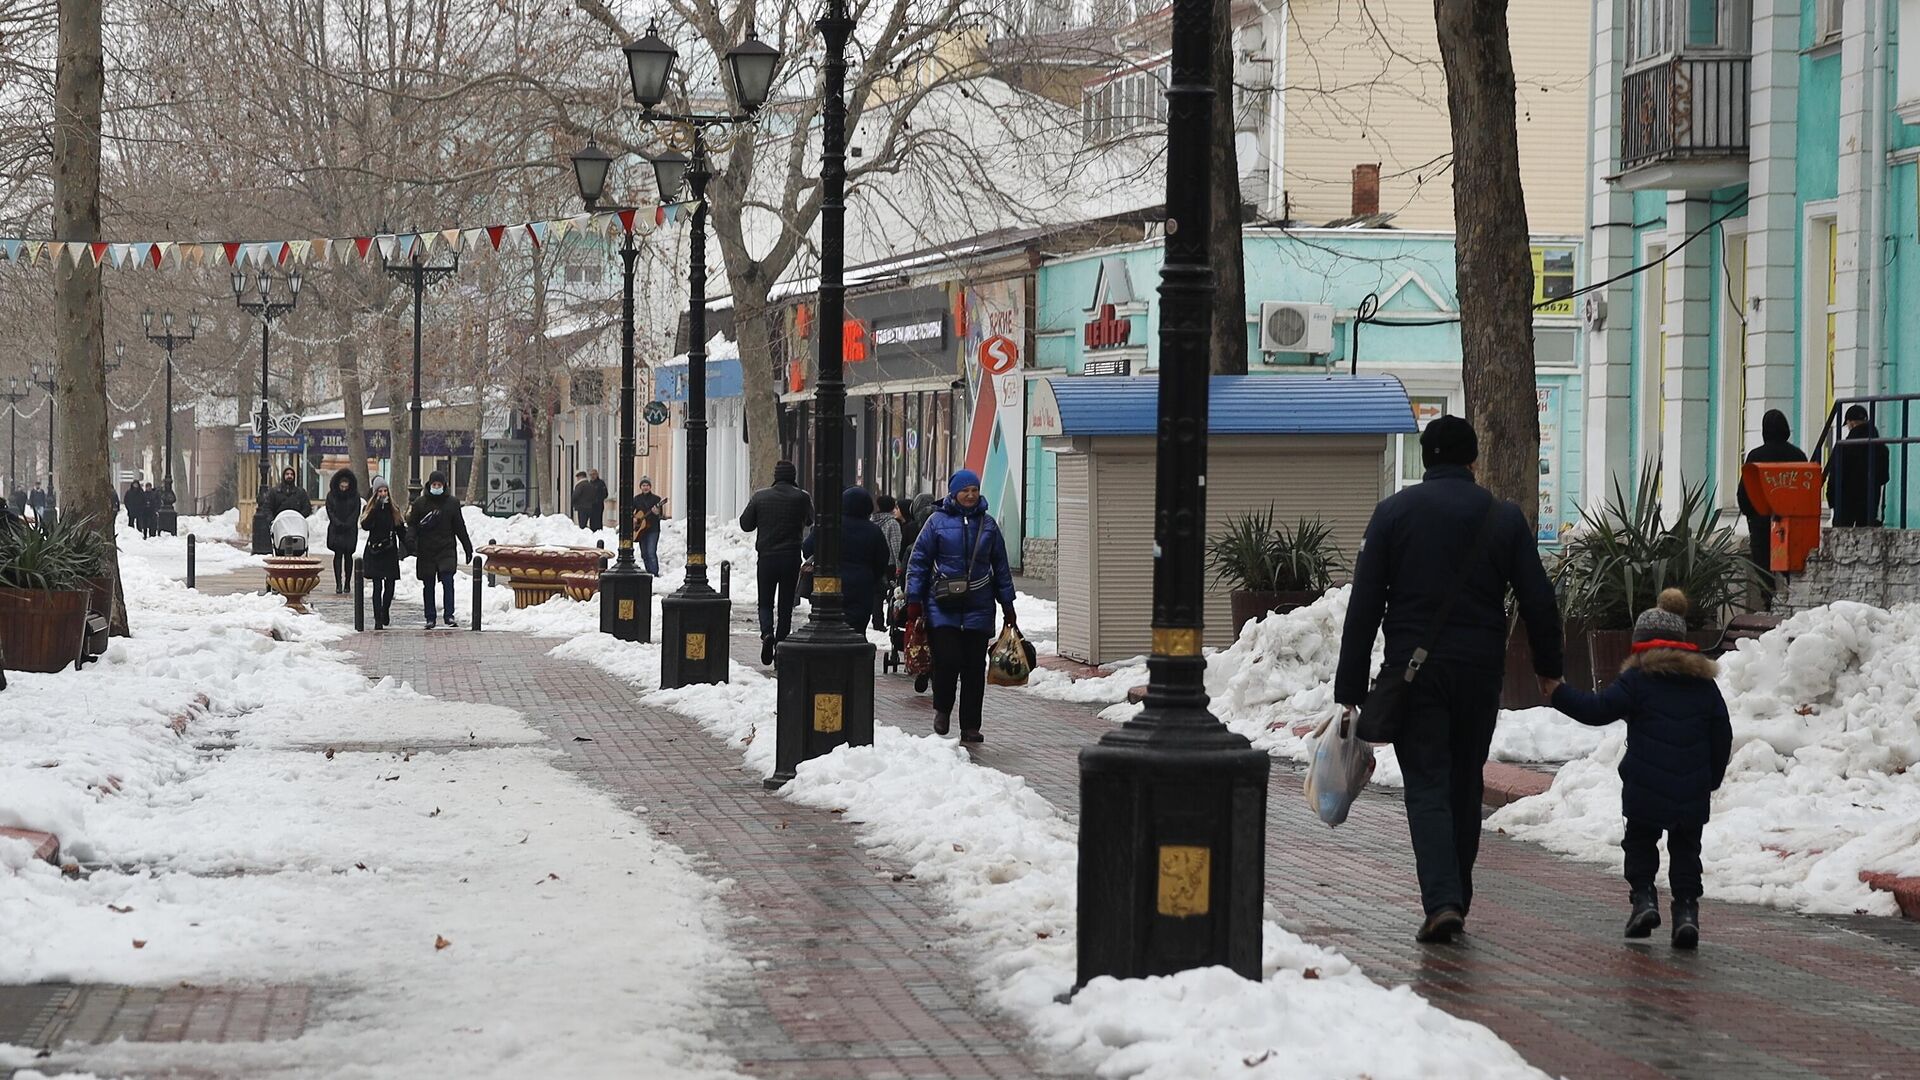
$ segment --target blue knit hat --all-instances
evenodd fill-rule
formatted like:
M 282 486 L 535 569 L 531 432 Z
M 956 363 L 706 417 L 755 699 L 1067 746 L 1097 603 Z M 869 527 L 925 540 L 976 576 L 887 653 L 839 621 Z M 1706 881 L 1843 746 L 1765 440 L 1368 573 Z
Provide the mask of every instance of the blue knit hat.
M 949 495 L 956 495 L 967 487 L 977 487 L 981 484 L 979 476 L 971 470 L 961 469 L 952 474 L 949 483 Z

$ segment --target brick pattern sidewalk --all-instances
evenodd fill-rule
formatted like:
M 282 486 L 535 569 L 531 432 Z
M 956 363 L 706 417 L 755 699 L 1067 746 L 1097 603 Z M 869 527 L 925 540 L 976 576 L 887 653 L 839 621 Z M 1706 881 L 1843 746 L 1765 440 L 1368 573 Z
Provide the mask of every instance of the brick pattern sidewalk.
M 793 805 L 768 792 L 742 768 L 739 755 L 678 714 L 646 707 L 632 688 L 586 665 L 553 660 L 544 655 L 559 642 L 515 632 L 401 631 L 361 635 L 344 643 L 369 675 L 391 675 L 443 700 L 486 702 L 518 709 L 568 751 L 572 765 L 630 805 L 645 805 L 645 819 L 661 837 L 702 858 L 704 873 L 736 882 L 724 900 L 736 922 L 729 932 L 755 966 L 753 976 L 728 989 L 725 1026 L 711 1033 L 751 1075 L 786 1080 L 856 1080 L 860 1078 L 1026 1078 L 1064 1074 L 1026 1041 L 1019 1024 L 978 1000 L 969 958 L 952 948 L 939 901 L 913 881 L 895 881 L 886 866 L 857 847 L 853 830 L 834 815 Z M 335 619 L 350 617 L 333 596 L 321 596 L 321 611 Z

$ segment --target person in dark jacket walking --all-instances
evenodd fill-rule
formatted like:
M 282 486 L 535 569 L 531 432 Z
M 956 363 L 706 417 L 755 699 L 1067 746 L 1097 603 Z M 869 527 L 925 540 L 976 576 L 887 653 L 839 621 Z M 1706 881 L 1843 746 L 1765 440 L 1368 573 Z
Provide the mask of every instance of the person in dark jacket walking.
M 885 604 L 889 588 L 900 579 L 901 569 L 904 563 L 906 550 L 903 544 L 903 532 L 898 505 L 892 496 L 883 494 L 874 498 L 875 510 L 870 520 L 881 529 L 886 549 L 887 561 L 884 580 L 876 591 L 873 618 L 873 628 L 884 631 L 888 629 L 888 615 Z
M 406 534 L 405 524 L 392 501 L 389 485 L 384 478 L 376 477 L 372 481 L 372 492 L 361 515 L 360 528 L 368 534 L 361 565 L 363 576 L 371 586 L 376 630 L 383 630 L 391 624 L 391 606 L 400 573 L 400 566 Z
M 590 519 L 591 488 L 585 471 L 576 471 L 570 505 L 576 524 L 585 529 Z
M 128 484 L 121 503 L 126 511 L 129 528 L 141 530 L 144 536 L 144 518 L 145 496 L 138 480 Z
M 1741 482 L 1737 494 L 1738 506 L 1748 525 L 1750 558 L 1755 567 L 1760 589 L 1762 609 L 1770 609 L 1775 591 L 1775 582 L 1770 569 L 1771 559 L 1772 522 L 1768 516 L 1759 514 Z M 1762 416 L 1762 443 L 1747 454 L 1745 464 L 1807 462 L 1806 454 L 1791 441 L 1792 431 L 1786 415 L 1779 409 L 1770 409 Z
M 1828 473 L 1827 495 L 1833 514 L 1833 524 L 1838 527 L 1881 527 L 1882 489 L 1890 479 L 1890 452 L 1886 444 L 1868 444 L 1857 441 L 1881 438 L 1865 407 L 1855 404 L 1847 409 L 1844 418 L 1846 433 L 1833 447 Z
M 596 532 L 604 528 L 605 505 L 611 491 L 597 469 L 589 469 L 588 474 L 588 520 L 585 527 Z
M 839 573 L 841 580 L 844 620 L 851 628 L 864 634 L 864 628 L 870 622 L 877 603 L 876 597 L 887 570 L 885 535 L 873 521 L 873 500 L 864 487 L 852 486 L 843 491 Z M 802 545 L 803 554 L 810 559 L 815 553 L 815 533 L 809 532 Z
M 806 528 L 814 523 L 811 496 L 797 485 L 797 468 L 791 461 L 781 460 L 774 465 L 772 486 L 755 491 L 738 520 L 742 530 L 756 533 L 758 601 L 763 664 L 772 664 L 776 645 L 790 633 L 792 612 L 797 602 L 798 581 L 803 557 L 801 549 Z
M 427 488 L 408 510 L 407 524 L 414 541 L 417 577 L 422 583 L 427 630 L 437 625 L 433 583 L 440 582 L 444 603 L 444 626 L 456 627 L 454 580 L 457 572 L 456 545 L 463 550 L 465 559 L 471 561 L 473 548 L 458 500 L 450 491 L 443 473 L 434 471 L 429 474 Z
M 47 505 L 47 494 L 40 483 L 36 482 L 32 485 L 27 497 L 27 504 L 32 510 L 36 520 L 43 519 Z
M 297 511 L 302 517 L 309 517 L 313 514 L 312 502 L 305 489 L 298 484 L 296 470 L 290 466 L 282 470 L 280 483 L 266 493 L 265 498 L 270 516 L 275 516 L 289 510 Z
M 1703 892 L 1701 850 L 1703 827 L 1709 821 L 1711 793 L 1722 784 L 1731 753 L 1732 733 L 1727 707 L 1716 683 L 1717 665 L 1686 640 L 1688 600 L 1682 590 L 1670 588 L 1661 592 L 1656 605 L 1636 618 L 1632 652 L 1619 677 L 1600 694 L 1582 692 L 1555 680 L 1542 681 L 1553 707 L 1584 724 L 1602 726 L 1624 718 L 1628 724 L 1628 742 L 1619 770 L 1622 781 L 1624 873 L 1630 887 L 1631 912 L 1624 931 L 1627 938 L 1646 938 L 1660 923 L 1655 879 L 1660 859 L 1657 845 L 1664 831 L 1668 848 L 1673 921 L 1671 940 L 1675 948 L 1694 949 L 1698 940 L 1698 902 Z
M 333 569 L 336 582 L 336 594 L 347 594 L 351 578 L 352 559 L 358 543 L 358 520 L 360 516 L 361 502 L 357 487 L 357 476 L 350 467 L 335 471 L 324 503 L 328 519 L 326 543 L 333 556 Z
M 1335 680 L 1335 700 L 1353 713 L 1368 695 L 1375 634 L 1384 627 L 1386 664 L 1405 665 L 1422 649 L 1427 655 L 1408 691 L 1394 747 L 1405 778 L 1405 803 L 1426 918 L 1415 939 L 1422 942 L 1449 942 L 1463 927 L 1472 900 L 1472 871 L 1479 847 L 1483 770 L 1497 718 L 1509 627 L 1504 597 L 1511 586 L 1527 628 L 1537 675 L 1558 678 L 1562 672 L 1562 642 L 1557 601 L 1539 557 L 1533 532 L 1519 506 L 1501 501 L 1476 484 L 1471 467 L 1478 457 L 1477 434 L 1464 418 L 1444 416 L 1430 422 L 1421 437 L 1425 481 L 1392 495 L 1376 506 L 1357 559 Z M 1433 621 L 1457 586 L 1459 595 L 1436 633 Z
M 650 478 L 642 477 L 639 482 L 639 489 L 632 502 L 634 520 L 630 525 L 635 531 L 635 538 L 647 573 L 656 577 L 660 574 L 658 547 L 666 514 L 665 507 L 666 499 L 655 493 Z
M 917 537 L 909 561 L 906 591 L 909 623 L 923 616 L 928 618 L 934 665 L 935 734 L 948 735 L 958 687 L 962 743 L 982 743 L 982 712 L 986 674 L 986 654 L 993 632 L 996 603 L 1007 626 L 1017 626 L 1014 586 L 1004 537 L 980 492 L 978 475 L 964 468 L 951 476 L 948 499 L 941 502 Z M 948 596 L 948 583 L 966 583 L 956 596 Z

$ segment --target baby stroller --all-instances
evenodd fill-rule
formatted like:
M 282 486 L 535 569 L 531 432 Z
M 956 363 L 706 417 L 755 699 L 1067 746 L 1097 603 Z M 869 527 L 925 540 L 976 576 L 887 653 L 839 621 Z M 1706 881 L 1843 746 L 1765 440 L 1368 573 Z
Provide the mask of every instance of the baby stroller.
M 906 635 L 905 601 L 897 582 L 889 579 L 884 601 L 884 610 L 886 614 L 886 628 L 889 639 L 889 648 L 882 657 L 883 671 L 890 673 L 899 671 L 902 667 Z

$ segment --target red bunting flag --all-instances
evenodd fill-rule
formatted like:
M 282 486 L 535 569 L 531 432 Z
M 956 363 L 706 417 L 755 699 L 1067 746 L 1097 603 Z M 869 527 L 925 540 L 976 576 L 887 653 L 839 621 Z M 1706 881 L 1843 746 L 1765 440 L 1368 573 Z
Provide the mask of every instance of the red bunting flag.
M 281 265 L 285 265 L 288 259 L 291 249 L 290 243 L 282 242 L 279 248 L 276 260 L 277 264 Z
M 239 242 L 225 242 L 221 245 L 229 265 L 236 265 L 240 250 L 242 246 Z
M 497 251 L 503 239 L 507 226 L 502 225 L 486 226 L 486 232 L 492 248 Z
M 372 236 L 358 236 L 353 239 L 354 248 L 358 256 L 363 259 L 367 257 L 369 251 L 373 241 Z
M 617 217 L 625 233 L 632 233 L 634 230 L 636 211 L 632 209 L 618 211 Z
M 162 244 L 156 242 L 148 250 L 148 260 L 154 268 L 159 268 L 164 260 L 165 252 Z
M 664 225 L 666 221 L 666 209 L 664 204 L 656 205 L 655 222 L 656 226 Z
M 96 266 L 102 265 L 102 259 L 107 252 L 110 246 L 108 243 L 100 242 L 96 242 L 89 245 L 93 260 Z

